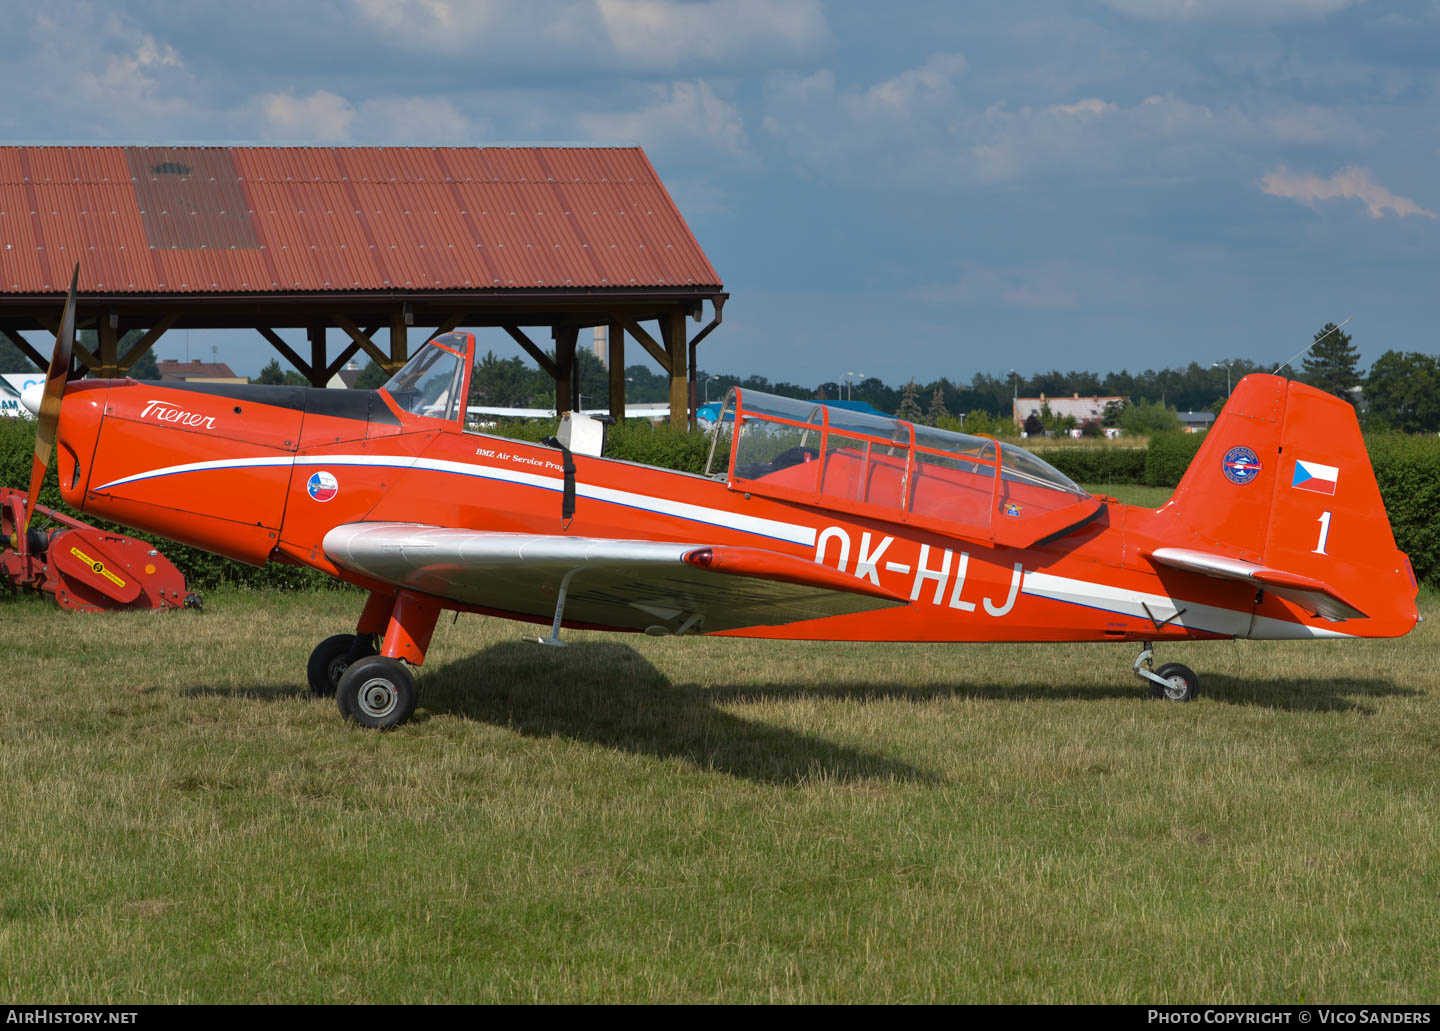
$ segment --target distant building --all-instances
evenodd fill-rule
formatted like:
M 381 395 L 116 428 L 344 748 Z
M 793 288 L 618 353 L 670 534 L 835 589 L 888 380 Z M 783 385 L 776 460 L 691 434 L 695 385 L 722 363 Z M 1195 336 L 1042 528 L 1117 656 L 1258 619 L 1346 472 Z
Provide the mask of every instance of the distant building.
M 215 362 L 211 363 L 197 361 L 181 362 L 175 358 L 157 361 L 161 381 L 204 383 L 229 383 L 240 384 L 249 383 L 247 378 L 238 376 L 224 363 Z
M 1193 412 L 1183 411 L 1177 413 L 1183 431 L 1189 433 L 1199 433 L 1206 432 L 1214 423 L 1216 416 L 1210 412 Z
M 1042 407 L 1048 405 L 1050 412 L 1061 419 L 1072 415 L 1080 425 L 1090 420 L 1101 421 L 1106 406 L 1114 402 L 1124 402 L 1124 398 L 1116 396 L 1082 397 L 1077 393 L 1068 398 L 1047 398 L 1043 393 L 1037 397 L 1019 397 L 1014 400 L 1013 422 L 1017 430 L 1021 430 L 1027 418 L 1032 414 L 1039 415 Z
M 344 389 L 353 388 L 363 371 L 357 361 L 350 361 L 325 384 L 328 389 Z

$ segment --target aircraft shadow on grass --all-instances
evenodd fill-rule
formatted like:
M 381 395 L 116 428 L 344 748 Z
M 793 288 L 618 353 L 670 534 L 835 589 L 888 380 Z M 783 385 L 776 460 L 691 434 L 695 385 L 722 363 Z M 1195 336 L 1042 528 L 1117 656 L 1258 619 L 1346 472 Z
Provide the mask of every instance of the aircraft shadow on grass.
M 559 736 L 640 754 L 681 759 L 698 767 L 762 783 L 793 784 L 815 780 L 850 782 L 873 779 L 936 783 L 938 776 L 914 766 L 814 736 L 743 719 L 718 708 L 719 694 L 694 685 L 674 684 L 629 645 L 605 642 L 582 642 L 541 654 L 535 645 L 507 641 L 431 672 L 424 678 L 420 705 L 431 714 L 446 713 L 487 722 L 532 737 Z
M 540 649 L 528 643 L 502 642 L 464 659 L 423 672 L 419 720 L 442 713 L 489 723 L 532 737 L 557 736 L 638 754 L 680 759 L 700 768 L 762 783 L 795 784 L 816 779 L 849 782 L 865 780 L 938 781 L 937 775 L 909 764 L 798 732 L 740 718 L 719 708 L 730 703 L 811 699 L 928 702 L 956 699 L 1015 701 L 1139 699 L 1146 689 L 1136 681 L 1101 685 L 1041 683 L 995 684 L 958 682 L 921 685 L 886 683 L 759 683 L 707 687 L 674 683 L 631 646 L 609 642 L 577 642 L 562 650 Z M 1425 694 L 1383 678 L 1249 678 L 1203 673 L 1201 699 L 1299 712 L 1373 711 L 1363 699 Z M 305 693 L 300 685 L 265 685 L 245 689 L 195 686 L 184 692 L 192 697 L 223 696 L 277 700 Z

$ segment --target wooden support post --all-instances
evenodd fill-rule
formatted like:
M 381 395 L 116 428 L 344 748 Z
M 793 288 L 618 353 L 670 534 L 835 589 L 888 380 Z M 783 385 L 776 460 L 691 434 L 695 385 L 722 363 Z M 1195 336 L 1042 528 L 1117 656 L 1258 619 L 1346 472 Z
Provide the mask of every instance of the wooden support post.
M 609 324 L 607 332 L 610 412 L 618 425 L 625 417 L 626 395 L 625 364 L 625 330 L 623 325 L 618 319 Z
M 663 313 L 660 318 L 661 329 L 670 361 L 670 425 L 678 429 L 684 429 L 688 426 L 689 414 L 689 394 L 687 382 L 687 360 L 686 313 L 682 310 Z
M 391 373 L 398 370 L 408 359 L 408 326 L 403 304 L 392 312 L 390 324 L 390 354 L 389 365 L 381 364 Z
M 108 379 L 119 378 L 119 363 L 117 331 L 109 312 L 102 312 L 97 324 L 97 334 L 99 366 L 94 372 L 99 378 Z
M 578 391 L 578 383 L 574 382 L 575 354 L 578 335 L 578 326 L 556 326 L 552 331 L 556 347 L 555 363 L 558 374 L 555 378 L 556 384 L 556 400 L 557 414 L 575 410 Z
M 306 374 L 312 386 L 322 389 L 325 385 L 324 374 L 327 365 L 326 354 L 326 327 L 322 324 L 314 324 L 307 328 L 307 336 L 310 344 L 311 358 Z

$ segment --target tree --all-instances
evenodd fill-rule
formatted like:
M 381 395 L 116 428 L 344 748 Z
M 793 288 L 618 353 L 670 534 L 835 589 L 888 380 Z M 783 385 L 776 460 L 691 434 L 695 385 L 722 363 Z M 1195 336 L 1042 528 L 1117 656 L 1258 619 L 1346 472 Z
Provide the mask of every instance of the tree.
M 387 382 L 389 375 L 372 358 L 361 372 L 354 385 L 358 389 L 377 389 Z
M 896 412 L 896 418 L 912 422 L 921 421 L 922 413 L 917 400 L 918 388 L 913 378 L 903 387 L 901 403 Z
M 1367 405 L 1366 428 L 1387 428 L 1413 433 L 1440 431 L 1440 362 L 1435 357 L 1414 352 L 1404 353 L 1392 350 L 1384 353 L 1375 362 L 1364 385 L 1364 397 Z
M 949 417 L 950 413 L 946 407 L 944 400 L 944 392 L 942 386 L 937 385 L 934 390 L 929 408 L 926 414 L 926 421 L 933 426 L 938 426 L 941 420 Z
M 252 381 L 259 384 L 276 385 L 284 383 L 284 375 L 277 359 L 273 359 L 263 367 L 259 375 Z
M 1126 407 L 1120 417 L 1120 425 L 1128 435 L 1139 435 L 1168 431 L 1178 431 L 1181 427 L 1175 410 L 1161 403 L 1144 400 Z
M 1102 426 L 1113 428 L 1119 426 L 1121 417 L 1127 405 L 1125 399 L 1107 402 L 1102 413 Z
M 161 377 L 154 353 L 153 348 L 149 348 L 138 357 L 130 367 L 129 374 L 133 379 L 149 381 L 158 381 Z
M 1024 433 L 1026 437 L 1035 437 L 1043 435 L 1044 431 L 1044 425 L 1039 414 L 1032 411 L 1025 419 L 1023 425 Z
M 1332 323 L 1327 323 L 1315 336 L 1316 342 L 1304 359 L 1305 380 L 1312 385 L 1353 403 L 1353 395 L 1349 392 L 1361 382 L 1357 369 L 1358 351 L 1351 343 L 1351 337 L 1339 329 Z

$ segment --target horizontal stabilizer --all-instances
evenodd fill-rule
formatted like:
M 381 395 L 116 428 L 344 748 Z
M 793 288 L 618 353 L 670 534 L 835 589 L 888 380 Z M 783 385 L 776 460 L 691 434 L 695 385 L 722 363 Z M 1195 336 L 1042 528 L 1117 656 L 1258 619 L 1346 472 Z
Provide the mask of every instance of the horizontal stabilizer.
M 1326 584 L 1316 579 L 1239 559 L 1184 548 L 1159 548 L 1147 555 L 1153 562 L 1169 567 L 1219 578 L 1246 582 L 1295 604 L 1310 613 L 1332 622 L 1366 617 L 1366 613 L 1360 610 Z
M 757 548 L 493 532 L 402 523 L 356 523 L 337 526 L 324 537 L 324 552 L 339 566 L 390 584 L 494 612 L 549 620 L 553 614 L 560 585 L 566 583 L 565 622 L 613 629 L 709 633 L 755 626 L 772 626 L 909 604 L 905 599 L 871 583 L 805 559 Z

